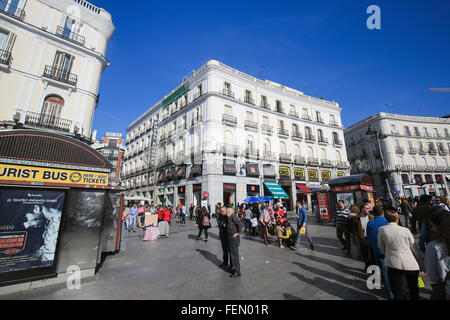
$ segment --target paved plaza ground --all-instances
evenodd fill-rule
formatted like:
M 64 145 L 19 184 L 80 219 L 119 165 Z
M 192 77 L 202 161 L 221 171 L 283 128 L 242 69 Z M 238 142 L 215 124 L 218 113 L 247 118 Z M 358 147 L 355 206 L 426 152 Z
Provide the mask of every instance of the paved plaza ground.
M 217 266 L 221 263 L 222 254 L 217 225 L 214 220 L 208 243 L 196 240 L 197 230 L 191 220 L 184 225 L 173 222 L 170 228 L 170 237 L 144 243 L 139 236 L 139 230 L 135 233 L 124 233 L 120 253 L 107 256 L 98 273 L 92 278 L 82 280 L 81 290 L 68 290 L 65 284 L 55 285 L 7 295 L 0 295 L 0 299 L 123 299 L 128 300 L 147 299 L 175 300 L 179 299 L 194 300 L 238 299 L 286 300 L 297 299 L 314 300 L 325 299 L 342 300 L 382 300 L 387 298 L 383 290 L 369 290 L 366 285 L 367 274 L 363 271 L 363 263 L 356 258 L 356 248 L 353 248 L 353 258 L 347 258 L 335 234 L 335 228 L 329 224 L 316 223 L 310 216 L 310 230 L 315 246 L 315 251 L 308 250 L 306 238 L 298 250 L 279 248 L 273 244 L 265 246 L 261 237 L 249 237 L 242 234 L 240 248 L 242 278 L 230 279 L 228 273 Z M 421 297 L 428 300 L 431 291 L 427 280 L 427 287 L 421 290 Z

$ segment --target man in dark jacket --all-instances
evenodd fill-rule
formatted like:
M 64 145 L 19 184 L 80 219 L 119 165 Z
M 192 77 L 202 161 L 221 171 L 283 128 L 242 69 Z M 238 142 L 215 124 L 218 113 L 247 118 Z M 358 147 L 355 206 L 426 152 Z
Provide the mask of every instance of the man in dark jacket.
M 414 221 L 415 222 L 411 221 L 412 227 L 412 233 L 415 234 L 417 233 L 416 224 L 416 218 L 419 226 L 418 231 L 421 232 L 423 223 L 427 218 L 430 212 L 432 211 L 431 198 L 429 195 L 421 195 L 420 198 L 418 205 L 413 209 L 413 217 Z
M 221 207 L 218 203 L 218 210 L 216 216 L 218 224 L 219 230 L 219 237 L 220 237 L 223 254 L 223 263 L 219 267 L 229 268 L 228 269 L 229 272 L 234 272 L 233 265 L 230 254 L 230 249 L 228 235 L 226 226 L 228 221 L 227 212 L 225 206 Z
M 239 252 L 238 248 L 240 243 L 240 237 L 239 235 L 242 229 L 243 225 L 240 220 L 234 212 L 232 207 L 228 205 L 227 210 L 227 214 L 228 220 L 226 224 L 227 233 L 229 241 L 230 249 L 230 254 L 234 267 L 234 272 L 229 277 L 233 278 L 241 276 L 240 269 Z

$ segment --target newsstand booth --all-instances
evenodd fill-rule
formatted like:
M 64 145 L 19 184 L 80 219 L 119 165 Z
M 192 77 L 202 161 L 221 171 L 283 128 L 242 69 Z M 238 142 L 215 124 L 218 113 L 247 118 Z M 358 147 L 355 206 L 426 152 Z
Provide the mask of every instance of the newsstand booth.
M 122 211 L 123 197 L 119 191 L 108 187 L 108 177 L 112 166 L 101 154 L 87 145 L 73 138 L 47 132 L 23 130 L 0 131 L 0 286 L 11 286 L 0 290 L 9 292 L 62 282 L 76 271 L 80 278 L 93 276 L 102 258 L 102 253 L 118 251 L 120 246 L 120 215 Z
M 343 200 L 347 208 L 351 205 L 355 204 L 361 206 L 365 200 L 369 201 L 374 206 L 374 187 L 372 179 L 368 175 L 364 174 L 357 174 L 359 175 L 354 175 L 333 179 L 328 182 L 331 190 L 331 208 L 336 208 L 337 202 Z

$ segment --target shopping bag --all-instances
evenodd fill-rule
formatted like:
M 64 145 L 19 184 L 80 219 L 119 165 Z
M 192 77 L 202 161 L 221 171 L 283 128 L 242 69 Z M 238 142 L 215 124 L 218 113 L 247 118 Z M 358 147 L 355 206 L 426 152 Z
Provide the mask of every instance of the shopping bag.
M 300 234 L 305 235 L 306 232 L 305 227 L 302 227 L 300 231 Z
M 418 287 L 420 288 L 424 288 L 425 286 L 424 282 L 422 278 L 422 277 L 419 276 L 418 279 Z

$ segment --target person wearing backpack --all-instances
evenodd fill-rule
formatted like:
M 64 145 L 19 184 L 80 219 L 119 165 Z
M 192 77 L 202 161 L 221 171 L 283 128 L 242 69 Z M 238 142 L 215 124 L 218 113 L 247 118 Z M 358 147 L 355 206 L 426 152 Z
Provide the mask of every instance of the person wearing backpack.
M 197 226 L 199 230 L 199 233 L 196 240 L 200 240 L 201 235 L 204 230 L 205 236 L 205 242 L 209 241 L 208 240 L 208 231 L 211 227 L 211 222 L 210 224 L 211 216 L 207 209 L 203 206 L 201 209 L 200 213 L 197 218 L 196 224 L 196 228 Z

